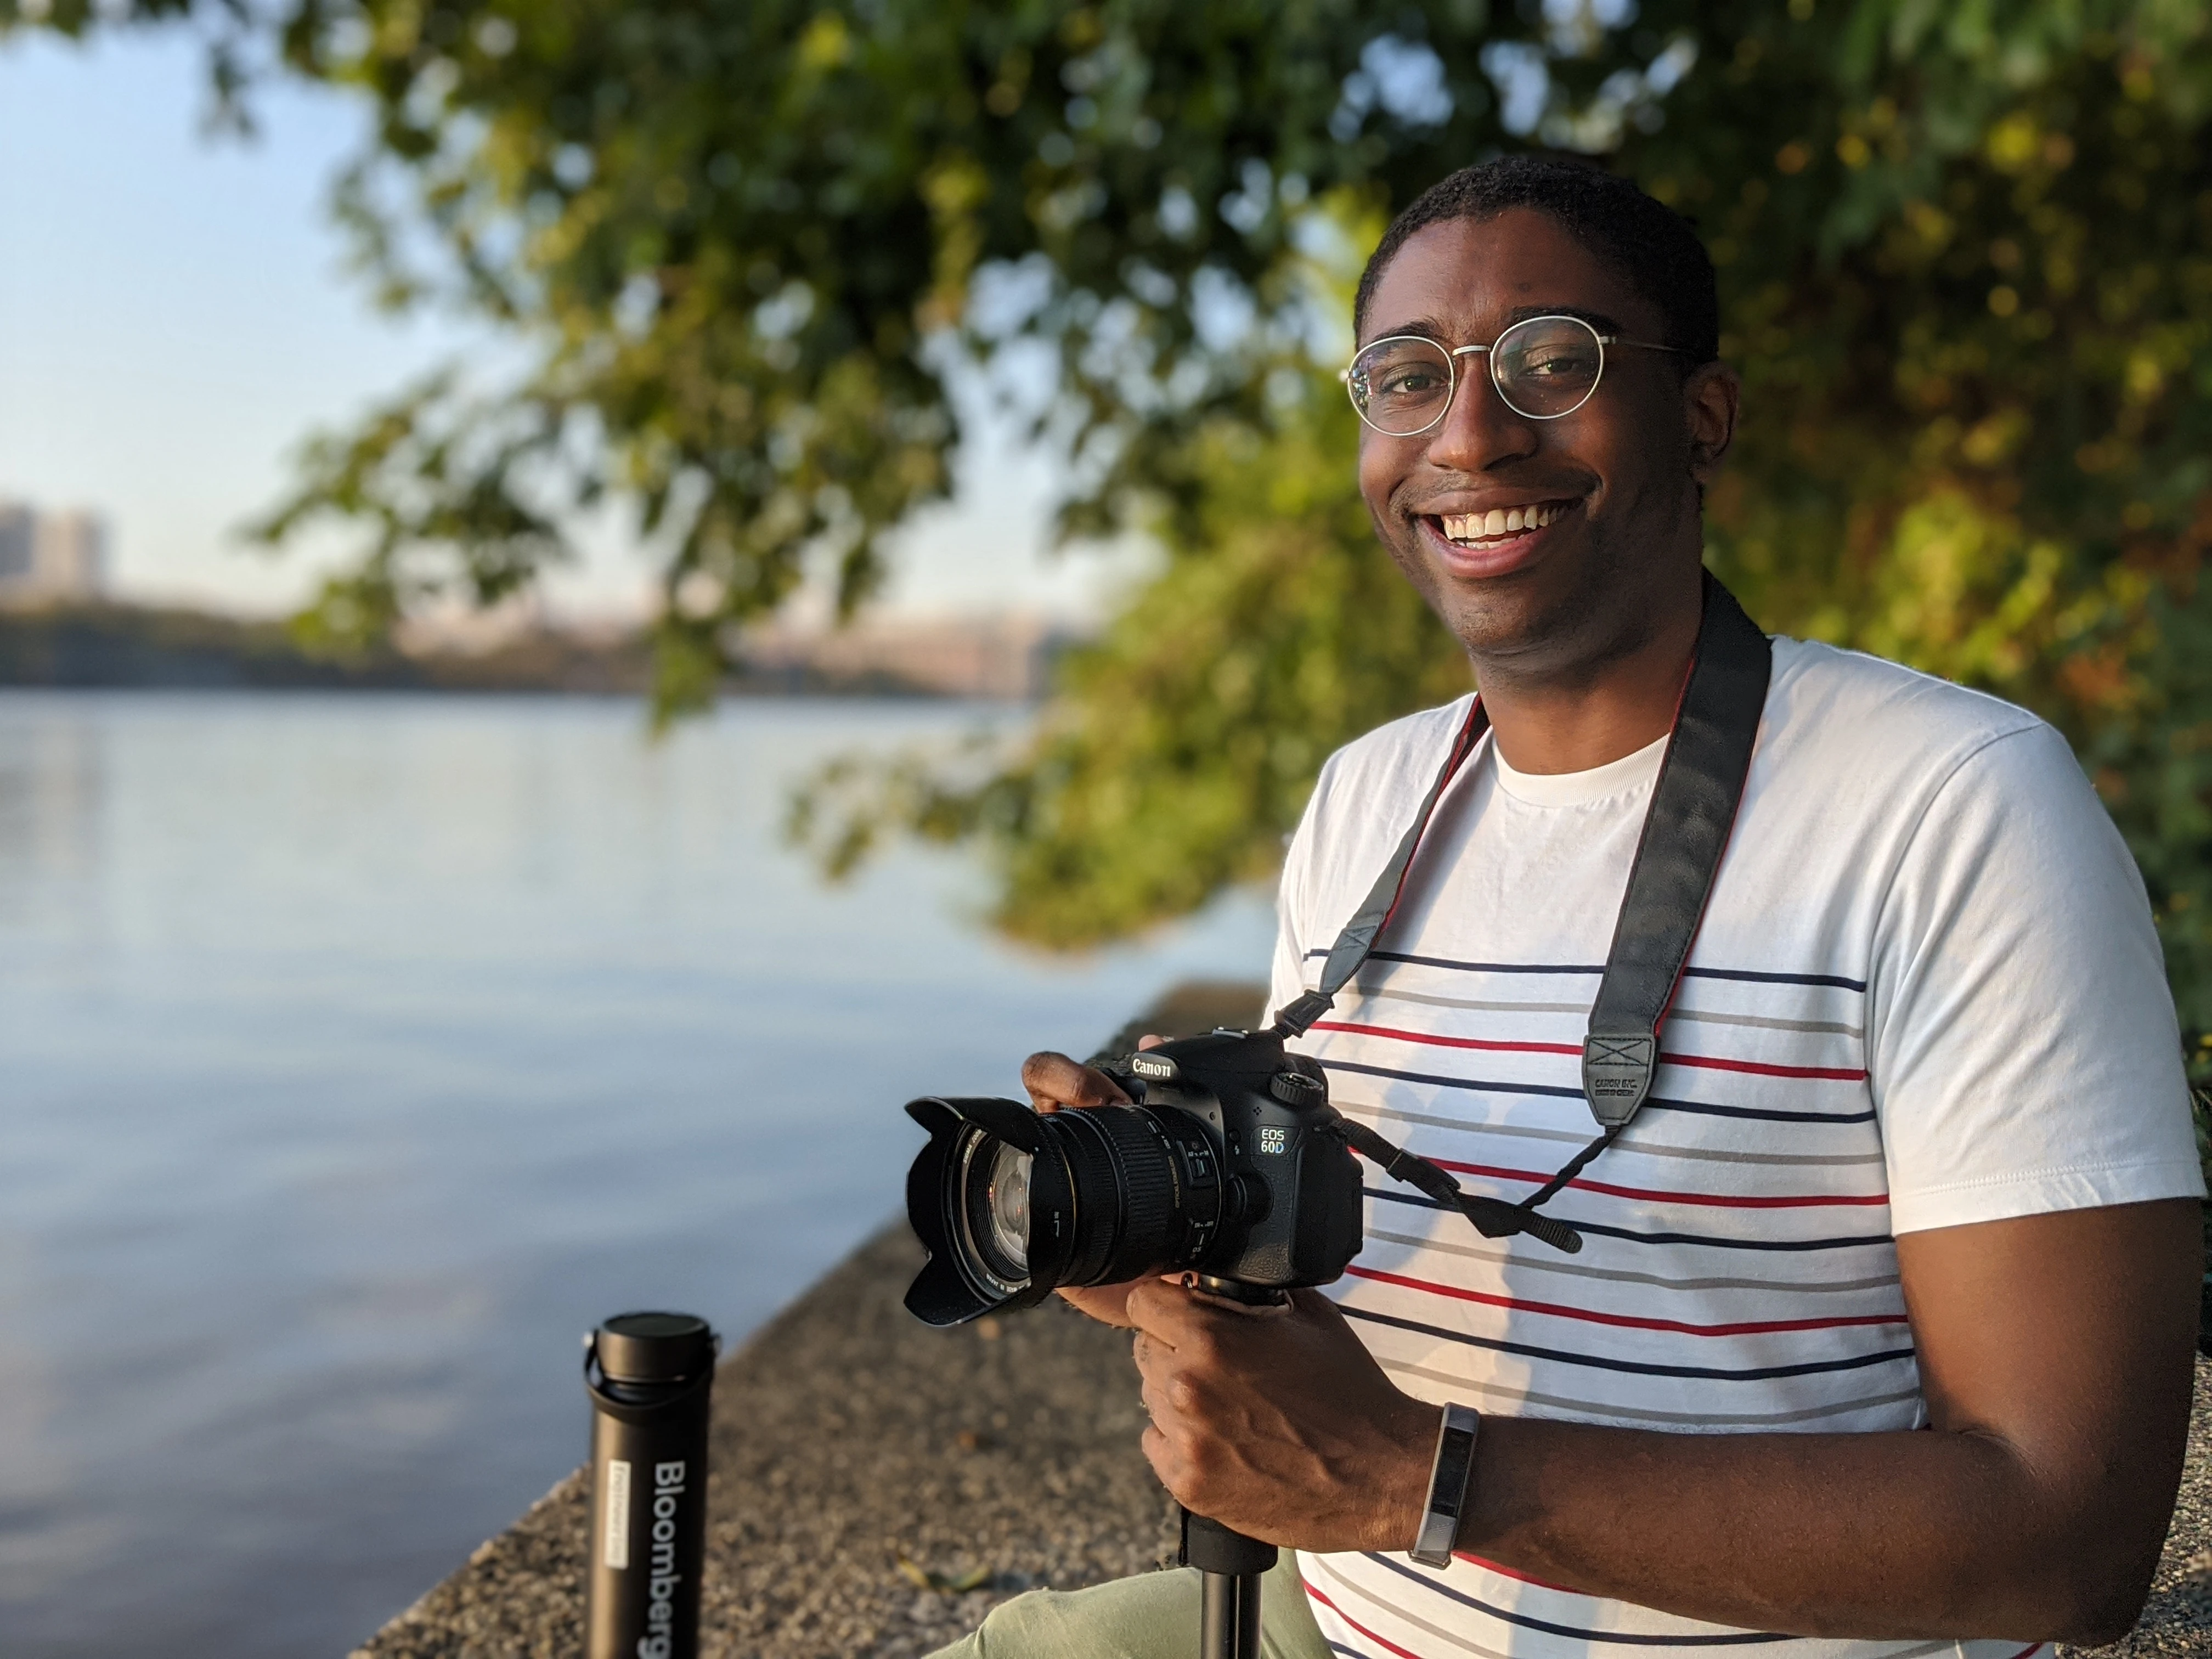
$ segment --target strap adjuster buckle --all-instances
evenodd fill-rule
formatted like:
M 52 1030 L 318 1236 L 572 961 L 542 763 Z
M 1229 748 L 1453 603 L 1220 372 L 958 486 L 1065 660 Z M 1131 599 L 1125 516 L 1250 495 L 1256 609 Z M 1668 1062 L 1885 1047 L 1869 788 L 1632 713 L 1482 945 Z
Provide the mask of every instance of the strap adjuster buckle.
M 1279 1012 L 1275 1024 L 1276 1029 L 1287 1036 L 1301 1036 L 1334 1006 L 1334 995 L 1316 990 L 1305 993 Z
M 1597 1120 L 1607 1127 L 1616 1127 L 1630 1121 L 1649 1093 L 1657 1062 L 1658 1040 L 1651 1032 L 1605 1033 L 1591 1030 L 1583 1047 L 1582 1066 L 1585 1095 Z

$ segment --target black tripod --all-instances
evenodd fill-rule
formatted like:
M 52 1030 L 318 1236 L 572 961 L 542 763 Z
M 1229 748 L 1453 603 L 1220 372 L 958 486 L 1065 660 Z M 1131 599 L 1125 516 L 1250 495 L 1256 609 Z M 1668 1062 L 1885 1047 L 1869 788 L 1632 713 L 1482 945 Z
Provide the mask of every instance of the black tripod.
M 1200 1659 L 1260 1659 L 1261 1576 L 1277 1564 L 1278 1549 L 1229 1529 L 1219 1523 L 1182 1510 L 1182 1562 L 1202 1571 Z
M 1202 1572 L 1200 1659 L 1261 1659 L 1261 1577 L 1278 1563 L 1278 1547 L 1243 1535 L 1212 1520 L 1182 1509 L 1181 1560 Z M 1253 1306 L 1279 1305 L 1290 1300 L 1286 1291 L 1251 1286 L 1202 1274 L 1195 1286 L 1209 1294 Z

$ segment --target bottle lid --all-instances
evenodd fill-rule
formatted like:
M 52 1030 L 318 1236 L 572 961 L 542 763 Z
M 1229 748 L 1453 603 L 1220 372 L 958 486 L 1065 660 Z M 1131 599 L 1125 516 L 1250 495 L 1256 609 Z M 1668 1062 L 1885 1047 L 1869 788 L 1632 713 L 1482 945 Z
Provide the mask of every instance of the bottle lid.
M 594 1337 L 600 1370 L 612 1382 L 635 1383 L 677 1382 L 693 1376 L 713 1366 L 718 1342 L 706 1322 L 692 1315 L 660 1311 L 639 1311 L 615 1316 L 601 1323 Z

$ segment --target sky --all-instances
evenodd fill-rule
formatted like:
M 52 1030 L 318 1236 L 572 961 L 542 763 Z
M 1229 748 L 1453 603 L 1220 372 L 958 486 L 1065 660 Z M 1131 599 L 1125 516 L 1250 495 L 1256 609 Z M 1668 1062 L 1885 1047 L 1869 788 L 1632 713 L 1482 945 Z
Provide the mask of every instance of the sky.
M 21 37 L 0 45 L 0 495 L 45 509 L 90 507 L 108 520 L 115 586 L 121 596 L 268 613 L 295 606 L 345 548 L 342 536 L 323 533 L 280 557 L 253 548 L 237 529 L 283 495 L 300 444 L 314 430 L 343 427 L 371 403 L 455 353 L 489 356 L 500 343 L 469 319 L 380 314 L 344 264 L 345 247 L 325 207 L 329 179 L 366 125 L 344 94 L 295 85 L 257 95 L 257 139 L 208 134 L 203 59 L 191 38 L 167 32 L 110 38 L 89 47 Z M 903 531 L 886 609 L 921 611 L 1028 607 L 1075 619 L 1094 613 L 1131 573 L 1130 559 L 1046 552 L 1043 518 L 1054 477 L 1051 464 L 987 431 L 962 459 L 959 498 Z M 556 578 L 549 595 L 555 615 L 580 618 L 635 614 L 651 594 L 650 566 L 617 532 L 595 536 L 584 568 Z

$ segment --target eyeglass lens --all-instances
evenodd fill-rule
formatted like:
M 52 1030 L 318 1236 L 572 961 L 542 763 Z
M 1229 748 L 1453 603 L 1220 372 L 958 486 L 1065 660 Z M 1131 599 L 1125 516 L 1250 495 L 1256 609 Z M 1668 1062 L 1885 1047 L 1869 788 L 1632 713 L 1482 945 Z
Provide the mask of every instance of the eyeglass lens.
M 1550 419 L 1571 413 L 1590 397 L 1602 372 L 1602 345 L 1594 328 L 1572 318 L 1537 318 L 1514 325 L 1503 333 L 1487 355 L 1492 381 L 1507 406 L 1528 418 Z M 1362 418 L 1388 435 L 1413 435 L 1427 429 L 1443 417 L 1455 380 L 1453 361 L 1444 347 L 1425 339 L 1401 337 L 1376 342 L 1358 355 L 1347 378 L 1352 400 Z

